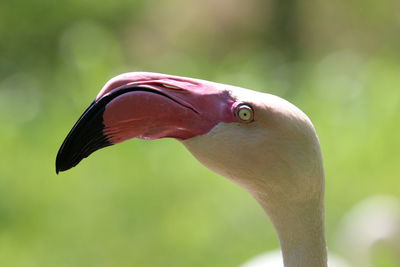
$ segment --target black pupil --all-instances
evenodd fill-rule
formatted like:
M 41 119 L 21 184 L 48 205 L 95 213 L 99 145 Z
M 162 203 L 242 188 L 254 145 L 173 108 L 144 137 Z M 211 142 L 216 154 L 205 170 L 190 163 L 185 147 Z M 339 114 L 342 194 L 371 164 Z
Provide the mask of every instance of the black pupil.
M 242 111 L 242 116 L 246 118 L 249 116 L 249 113 L 245 110 Z

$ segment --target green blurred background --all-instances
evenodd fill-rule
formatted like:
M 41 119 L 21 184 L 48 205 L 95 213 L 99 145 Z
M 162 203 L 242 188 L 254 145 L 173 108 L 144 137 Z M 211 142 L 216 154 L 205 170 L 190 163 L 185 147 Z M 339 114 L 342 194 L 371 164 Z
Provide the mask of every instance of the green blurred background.
M 276 94 L 293 102 L 311 117 L 319 133 L 325 161 L 327 183 L 326 198 L 328 243 L 332 241 L 341 218 L 354 203 L 370 195 L 386 193 L 400 196 L 400 137 L 400 2 L 396 0 L 371 1 L 273 0 L 174 0 L 166 1 L 124 0 L 14 1 L 6 0 L 0 2 L 0 236 L 0 266 L 24 267 L 89 266 L 234 266 L 259 253 L 277 248 L 279 244 L 271 224 L 253 199 L 237 186 L 205 169 L 177 141 L 166 139 L 149 142 L 134 140 L 99 151 L 70 171 L 56 176 L 54 163 L 57 150 L 73 124 L 108 79 L 122 72 L 135 71 L 153 71 L 212 80 Z

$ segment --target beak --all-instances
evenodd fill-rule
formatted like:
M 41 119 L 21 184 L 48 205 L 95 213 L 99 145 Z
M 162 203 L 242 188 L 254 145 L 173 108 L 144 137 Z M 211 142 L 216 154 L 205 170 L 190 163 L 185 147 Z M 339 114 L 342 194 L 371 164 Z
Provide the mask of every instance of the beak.
M 99 149 L 133 138 L 138 138 L 150 140 L 168 137 L 183 140 L 207 133 L 216 125 L 221 122 L 232 122 L 236 120 L 233 114 L 234 99 L 230 96 L 229 91 L 219 88 L 219 84 L 187 78 L 163 75 L 156 78 L 147 77 L 146 81 L 139 80 L 135 73 L 118 76 L 107 83 L 100 92 L 96 99 L 86 110 L 74 125 L 61 146 L 56 157 L 56 172 L 65 171 L 77 165 L 80 161 Z

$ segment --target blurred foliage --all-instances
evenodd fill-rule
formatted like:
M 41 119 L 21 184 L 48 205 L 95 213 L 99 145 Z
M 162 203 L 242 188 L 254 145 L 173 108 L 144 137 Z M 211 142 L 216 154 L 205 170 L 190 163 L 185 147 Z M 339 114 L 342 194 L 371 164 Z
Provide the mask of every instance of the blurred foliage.
M 400 64 L 400 2 L 396 0 L 332 1 L 224 0 L 186 1 L 182 0 L 160 1 L 129 0 L 115 1 L 71 0 L 62 2 L 25 0 L 0 2 L 0 121 L 2 128 L 0 135 L 1 158 L 0 167 L 0 266 L 53 266 L 235 266 L 256 254 L 278 246 L 278 241 L 270 223 L 256 203 L 249 195 L 236 186 L 205 169 L 179 144 L 173 140 L 144 141 L 136 140 L 99 151 L 69 172 L 56 177 L 54 170 L 55 155 L 63 139 L 79 115 L 92 100 L 106 80 L 117 74 L 129 71 L 153 71 L 213 80 L 276 94 L 292 101 L 311 116 L 319 133 L 324 154 L 327 180 L 327 228 L 329 240 L 335 234 L 337 223 L 349 207 L 368 195 L 380 193 L 400 194 L 399 166 Z

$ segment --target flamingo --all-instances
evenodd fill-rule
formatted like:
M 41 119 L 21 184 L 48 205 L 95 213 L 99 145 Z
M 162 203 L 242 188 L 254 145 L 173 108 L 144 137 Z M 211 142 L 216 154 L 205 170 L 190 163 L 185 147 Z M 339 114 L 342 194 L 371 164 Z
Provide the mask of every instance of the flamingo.
M 133 72 L 119 75 L 107 82 L 87 109 L 72 128 L 58 151 L 56 162 L 56 172 L 65 171 L 77 165 L 81 160 L 100 148 L 116 144 L 132 138 L 150 140 L 170 137 L 179 141 L 204 165 L 211 170 L 229 179 L 250 193 L 266 212 L 278 234 L 283 260 L 285 267 L 327 267 L 327 253 L 324 229 L 324 172 L 319 142 L 312 122 L 299 108 L 280 97 L 234 86 L 196 79 L 148 72 Z

